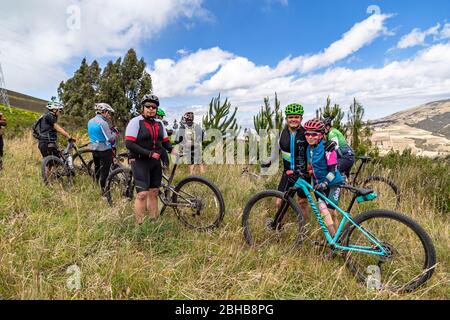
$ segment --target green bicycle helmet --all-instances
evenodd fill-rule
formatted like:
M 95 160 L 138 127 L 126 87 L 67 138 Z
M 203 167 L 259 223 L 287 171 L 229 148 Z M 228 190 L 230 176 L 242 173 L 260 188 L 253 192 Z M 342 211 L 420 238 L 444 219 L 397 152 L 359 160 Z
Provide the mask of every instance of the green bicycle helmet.
M 165 110 L 163 108 L 159 107 L 157 111 L 157 116 L 165 117 L 166 115 Z
M 302 115 L 304 114 L 304 110 L 302 105 L 294 103 L 293 103 L 286 106 L 285 111 L 286 116 L 293 115 Z

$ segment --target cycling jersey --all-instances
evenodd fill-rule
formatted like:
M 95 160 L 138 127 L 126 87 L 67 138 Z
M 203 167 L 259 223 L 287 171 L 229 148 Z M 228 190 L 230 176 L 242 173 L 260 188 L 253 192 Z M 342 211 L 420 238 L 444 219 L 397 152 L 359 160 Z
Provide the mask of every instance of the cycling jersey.
M 108 123 L 106 118 L 101 115 L 97 115 L 89 121 L 88 124 L 88 133 L 92 146 L 92 150 L 97 151 L 104 151 L 112 149 L 112 144 L 115 140 L 116 136 L 111 130 Z
M 334 128 L 332 128 L 327 135 L 327 140 L 331 141 L 335 141 L 337 145 L 337 149 L 338 148 L 348 147 L 348 144 L 344 136 L 338 129 Z
M 303 174 L 307 174 L 306 150 L 308 145 L 304 134 L 305 130 L 302 126 L 293 133 L 287 128 L 283 130 L 278 141 L 278 148 L 275 148 L 272 154 L 272 160 L 274 157 L 280 150 L 283 161 L 284 171 L 293 170 L 300 170 Z
M 171 152 L 173 148 L 169 140 L 166 129 L 161 121 L 157 119 L 147 120 L 141 115 L 132 119 L 127 126 L 125 136 L 126 146 L 130 151 L 131 158 L 149 158 L 152 153 L 161 153 L 162 147 L 168 151 Z
M 58 117 L 52 112 L 49 111 L 43 115 L 40 121 L 39 140 L 39 141 L 43 141 L 56 142 L 57 140 L 57 132 L 53 126 L 57 123 Z
M 310 170 L 311 170 L 314 181 L 314 184 L 318 184 L 328 180 L 327 177 L 330 172 L 334 173 L 334 178 L 329 182 L 329 186 L 334 186 L 343 184 L 344 180 L 342 176 L 336 168 L 338 163 L 337 160 L 337 154 L 335 150 L 328 152 L 325 151 L 325 146 L 326 142 L 323 140 L 314 146 L 309 145 L 307 148 L 307 159 Z

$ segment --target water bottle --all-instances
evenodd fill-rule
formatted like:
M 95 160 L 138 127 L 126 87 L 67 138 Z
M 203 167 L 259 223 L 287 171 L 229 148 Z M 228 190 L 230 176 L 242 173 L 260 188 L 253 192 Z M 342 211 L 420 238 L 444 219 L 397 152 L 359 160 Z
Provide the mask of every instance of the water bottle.
M 72 155 L 68 155 L 67 158 L 67 162 L 69 169 L 73 170 L 74 168 L 73 163 L 73 159 Z

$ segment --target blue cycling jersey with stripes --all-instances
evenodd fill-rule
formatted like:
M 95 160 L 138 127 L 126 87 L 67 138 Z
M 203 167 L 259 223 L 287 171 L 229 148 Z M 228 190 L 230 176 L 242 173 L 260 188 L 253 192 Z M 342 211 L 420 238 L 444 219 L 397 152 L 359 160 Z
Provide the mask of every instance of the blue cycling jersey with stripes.
M 104 151 L 108 150 L 112 148 L 112 144 L 115 142 L 116 136 L 114 133 L 112 133 L 106 118 L 100 115 L 97 115 L 88 122 L 88 133 L 92 146 L 92 150 L 97 151 Z

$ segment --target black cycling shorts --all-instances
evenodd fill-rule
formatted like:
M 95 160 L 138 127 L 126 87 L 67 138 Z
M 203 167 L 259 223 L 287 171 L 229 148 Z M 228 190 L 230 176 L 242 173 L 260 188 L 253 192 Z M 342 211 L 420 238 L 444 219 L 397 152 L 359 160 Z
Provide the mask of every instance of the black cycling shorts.
M 337 206 L 339 205 L 341 190 L 340 186 L 329 186 L 325 191 L 324 189 L 323 194 L 333 203 Z M 328 208 L 334 210 L 336 209 L 329 203 L 326 203 Z M 325 201 L 318 197 L 316 197 L 317 201 L 320 203 Z
M 40 151 L 43 158 L 44 158 L 50 155 L 53 155 L 59 158 L 60 154 L 57 143 L 55 142 L 43 141 L 39 141 L 39 143 L 38 147 Z
M 351 169 L 355 162 L 355 157 L 354 153 L 352 149 L 347 147 L 341 148 L 338 154 L 338 170 L 344 175 L 348 177 L 350 176 L 350 173 Z
M 290 181 L 288 176 L 285 174 L 283 174 L 281 178 L 280 182 L 278 186 L 278 191 L 284 192 L 293 186 L 294 186 L 295 183 Z M 306 199 L 306 196 L 302 189 L 298 189 L 297 192 L 298 197 L 303 198 L 301 199 Z
M 136 186 L 137 193 L 148 191 L 150 189 L 158 188 L 161 186 L 162 176 L 162 168 L 160 160 L 152 159 L 135 159 L 130 161 L 132 171 Z

